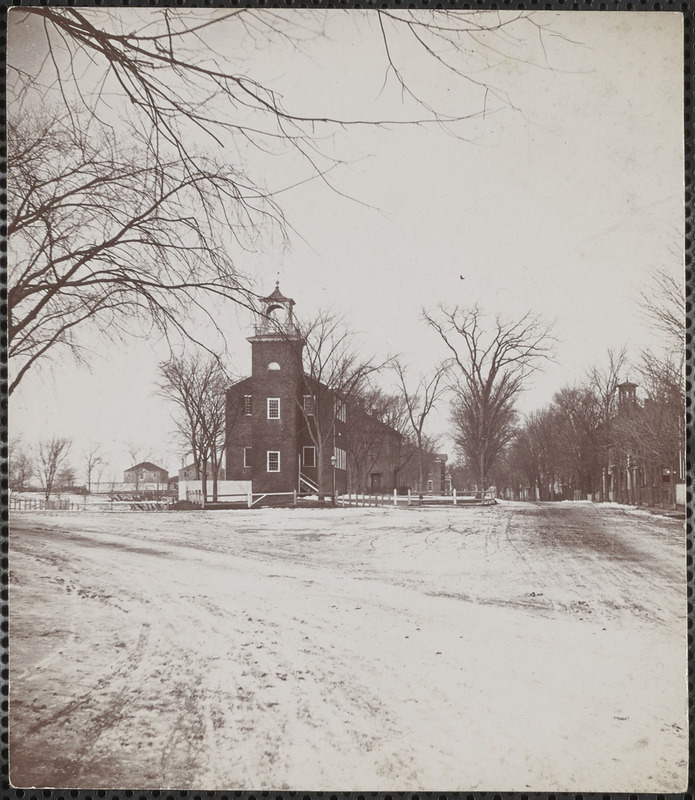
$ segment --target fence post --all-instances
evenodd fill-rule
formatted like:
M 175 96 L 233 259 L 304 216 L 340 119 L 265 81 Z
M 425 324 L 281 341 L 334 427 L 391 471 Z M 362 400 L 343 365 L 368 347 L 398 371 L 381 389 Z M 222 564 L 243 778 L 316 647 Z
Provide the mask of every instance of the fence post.
M 247 496 L 247 502 L 248 508 L 252 508 L 252 489 L 251 487 L 248 491 Z
M 397 506 L 397 489 L 394 489 L 393 492 L 393 502 L 394 506 Z
M 455 487 L 453 490 L 453 505 L 456 505 L 457 503 L 457 493 Z
M 295 488 L 293 491 L 293 505 L 297 506 L 297 491 Z
M 408 488 L 407 499 L 407 503 L 409 507 L 411 504 L 411 490 L 412 489 Z

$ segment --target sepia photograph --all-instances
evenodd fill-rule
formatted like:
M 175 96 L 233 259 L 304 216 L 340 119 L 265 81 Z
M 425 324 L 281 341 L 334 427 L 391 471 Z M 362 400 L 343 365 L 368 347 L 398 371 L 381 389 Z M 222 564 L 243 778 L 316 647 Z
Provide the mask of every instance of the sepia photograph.
M 685 402 L 684 21 L 680 12 L 132 7 L 43 5 L 11 7 L 7 25 L 7 286 L 9 461 L 9 779 L 15 788 L 397 792 L 683 793 L 689 776 Z

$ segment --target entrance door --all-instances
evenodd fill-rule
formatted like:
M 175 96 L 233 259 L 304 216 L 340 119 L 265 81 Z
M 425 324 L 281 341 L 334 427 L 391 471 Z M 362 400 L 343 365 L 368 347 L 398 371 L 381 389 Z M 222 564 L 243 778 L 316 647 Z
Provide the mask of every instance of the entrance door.
M 370 487 L 372 492 L 377 492 L 381 491 L 381 473 L 371 473 L 371 482 Z

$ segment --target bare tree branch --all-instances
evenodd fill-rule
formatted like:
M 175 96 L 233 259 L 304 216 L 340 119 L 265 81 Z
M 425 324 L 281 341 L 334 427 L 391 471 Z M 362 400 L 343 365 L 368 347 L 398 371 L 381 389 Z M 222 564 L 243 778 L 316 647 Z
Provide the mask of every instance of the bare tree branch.
M 470 309 L 456 307 L 450 309 L 440 306 L 437 314 L 424 313 L 424 319 L 439 334 L 452 356 L 450 375 L 455 398 L 452 404 L 452 419 L 456 428 L 456 442 L 471 468 L 476 471 L 479 491 L 485 490 L 489 472 L 513 437 L 516 414 L 514 405 L 528 378 L 541 362 L 551 357 L 551 327 L 529 312 L 518 320 L 509 322 L 497 317 L 487 330 L 483 323 L 484 316 L 477 305 Z

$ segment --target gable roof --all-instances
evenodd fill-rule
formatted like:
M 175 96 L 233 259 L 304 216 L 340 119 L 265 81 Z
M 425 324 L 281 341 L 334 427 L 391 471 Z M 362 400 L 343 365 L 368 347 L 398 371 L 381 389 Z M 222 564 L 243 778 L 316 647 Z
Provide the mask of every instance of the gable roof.
M 125 470 L 127 472 L 138 469 L 145 469 L 151 471 L 168 472 L 162 468 L 157 466 L 150 462 L 142 462 Z

